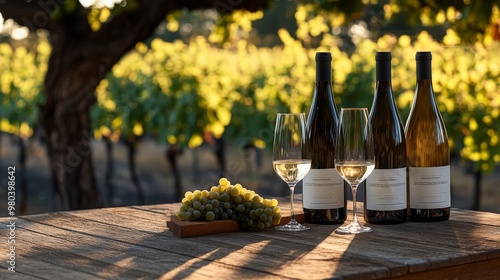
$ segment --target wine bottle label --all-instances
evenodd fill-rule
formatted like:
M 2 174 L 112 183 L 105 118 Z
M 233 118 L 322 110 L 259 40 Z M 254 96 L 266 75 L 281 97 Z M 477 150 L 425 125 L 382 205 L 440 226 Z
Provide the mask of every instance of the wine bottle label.
M 335 209 L 344 207 L 344 181 L 336 171 L 337 170 L 333 169 L 311 169 L 303 179 L 303 208 L 312 209 Z
M 406 168 L 399 168 L 395 169 L 374 169 L 373 171 L 366 180 L 366 209 L 378 211 L 393 211 L 407 208 L 407 185 Z
M 409 167 L 409 181 L 410 203 L 410 208 L 417 209 L 433 209 L 451 207 L 450 178 L 450 166 L 430 167 Z

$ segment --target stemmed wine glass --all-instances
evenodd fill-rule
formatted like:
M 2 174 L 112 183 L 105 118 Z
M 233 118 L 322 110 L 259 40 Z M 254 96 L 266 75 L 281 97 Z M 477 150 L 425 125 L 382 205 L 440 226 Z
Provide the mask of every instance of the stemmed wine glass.
M 291 219 L 289 223 L 285 225 L 275 227 L 276 230 L 285 231 L 300 231 L 309 230 L 310 228 L 299 223 L 295 220 L 294 213 L 294 190 L 295 186 L 309 171 L 311 164 L 311 159 L 308 146 L 306 141 L 305 118 L 304 113 L 296 114 L 279 113 L 277 117 L 274 135 L 273 154 L 273 169 L 288 185 L 290 189 L 291 209 Z
M 375 160 L 373 140 L 371 129 L 368 119 L 367 108 L 341 108 L 339 124 L 336 138 L 335 153 L 335 162 L 336 170 L 344 180 L 348 182 L 352 189 L 353 203 L 353 219 L 351 223 L 347 225 L 339 227 L 336 231 L 338 233 L 355 233 L 368 232 L 372 230 L 370 227 L 365 227 L 359 223 L 357 217 L 356 200 L 357 186 L 361 183 L 369 176 L 374 169 L 375 164 Z

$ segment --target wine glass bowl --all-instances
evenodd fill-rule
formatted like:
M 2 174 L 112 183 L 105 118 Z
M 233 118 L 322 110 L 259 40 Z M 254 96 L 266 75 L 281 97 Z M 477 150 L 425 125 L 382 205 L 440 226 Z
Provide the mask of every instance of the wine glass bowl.
M 358 233 L 371 231 L 371 227 L 365 227 L 357 220 L 356 195 L 358 185 L 364 181 L 371 173 L 374 169 L 375 165 L 375 157 L 373 139 L 370 124 L 368 120 L 368 110 L 365 108 L 341 108 L 339 124 L 336 137 L 335 154 L 335 167 L 340 176 L 351 186 L 353 201 L 353 219 L 351 223 L 347 225 L 339 227 L 336 231 L 338 233 Z
M 281 179 L 287 183 L 290 189 L 291 215 L 291 219 L 289 223 L 285 225 L 275 227 L 276 230 L 285 231 L 302 231 L 307 230 L 310 228 L 297 222 L 294 216 L 294 189 L 297 183 L 306 175 L 310 168 L 311 164 L 311 159 L 306 139 L 305 120 L 305 116 L 303 113 L 297 114 L 278 113 L 277 117 L 274 135 L 273 150 L 273 169 L 279 175 Z

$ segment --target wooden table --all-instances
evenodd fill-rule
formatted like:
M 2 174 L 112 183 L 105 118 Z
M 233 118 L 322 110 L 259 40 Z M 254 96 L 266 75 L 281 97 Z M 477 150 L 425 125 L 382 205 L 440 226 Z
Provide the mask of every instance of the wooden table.
M 136 207 L 126 207 L 55 213 L 19 217 L 15 220 L 9 218 L 0 218 L 2 238 L 0 270 L 0 279 L 177 279 L 182 278 L 205 279 L 287 279 L 379 279 L 390 277 L 409 279 L 457 279 L 470 277 L 476 279 L 500 279 L 500 214 L 453 209 L 450 221 L 434 223 L 409 223 L 388 226 L 372 225 L 373 232 L 356 235 L 341 235 L 333 233 L 337 226 L 311 225 L 311 231 L 296 233 L 278 232 L 272 229 L 259 232 L 234 232 L 187 238 L 175 237 L 166 226 L 166 219 L 179 208 L 178 203 Z M 15 273 L 9 272 L 6 260 L 8 251 L 7 240 L 10 231 L 4 226 L 15 221 Z

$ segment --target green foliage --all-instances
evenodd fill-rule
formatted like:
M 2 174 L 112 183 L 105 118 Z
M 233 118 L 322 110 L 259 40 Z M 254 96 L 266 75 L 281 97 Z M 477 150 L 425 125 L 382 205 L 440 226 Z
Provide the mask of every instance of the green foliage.
M 44 101 L 44 96 L 41 92 L 43 87 L 43 82 L 44 76 L 47 70 L 47 63 L 50 52 L 50 46 L 46 40 L 39 41 L 34 50 L 30 50 L 24 46 L 20 46 L 14 49 L 7 43 L 0 44 L 0 130 L 6 132 L 17 135 L 23 138 L 31 137 L 33 133 L 33 127 L 35 127 L 38 121 L 39 107 Z
M 117 64 L 96 90 L 98 102 L 92 110 L 91 115 L 96 136 L 104 135 L 115 140 L 120 136 L 131 137 L 147 134 L 155 136 L 158 141 L 192 147 L 200 146 L 206 133 L 224 137 L 238 145 L 250 143 L 263 148 L 271 148 L 276 112 L 308 112 L 314 84 L 314 56 L 316 51 L 330 51 L 333 56 L 333 87 L 337 107 L 354 106 L 370 107 L 373 98 L 374 86 L 375 51 L 390 50 L 393 54 L 393 87 L 398 107 L 405 123 L 413 98 L 415 82 L 415 51 L 430 50 L 433 54 L 433 78 L 438 104 L 446 124 L 452 149 L 464 159 L 474 161 L 476 170 L 491 171 L 500 161 L 500 61 L 498 44 L 466 46 L 454 44 L 456 35 L 452 31 L 445 37 L 447 44 L 437 43 L 424 31 L 414 41 L 408 36 L 384 36 L 377 41 L 361 40 L 350 55 L 336 46 L 336 37 L 323 34 L 319 48 L 309 49 L 302 41 L 295 39 L 285 30 L 280 30 L 279 35 L 283 43 L 283 47 L 257 48 L 243 40 L 226 48 L 213 47 L 205 37 L 197 37 L 186 43 L 180 41 L 170 42 L 154 39 L 149 46 L 141 43 Z M 5 43 L 0 46 L 1 109 L 1 130 L 29 137 L 36 122 L 39 106 L 43 101 L 42 84 L 50 51 L 46 42 L 40 42 L 36 53 L 18 47 L 15 51 Z

